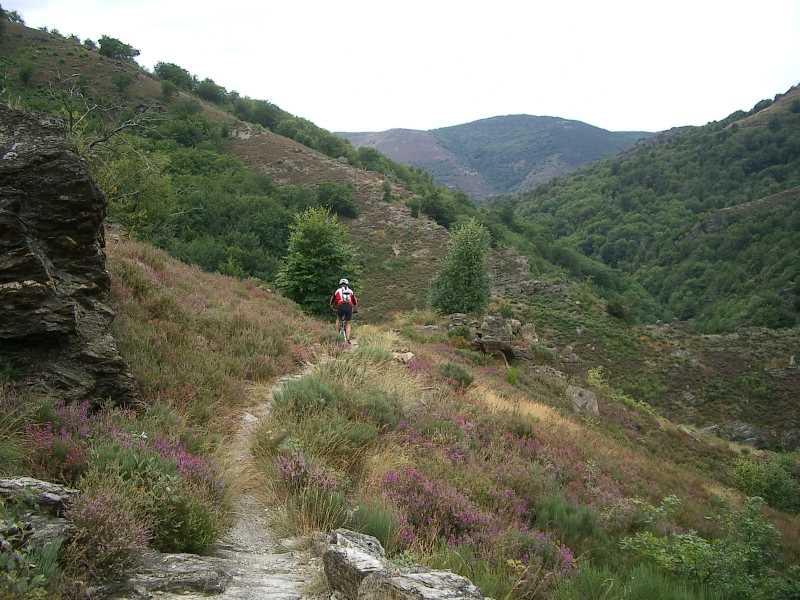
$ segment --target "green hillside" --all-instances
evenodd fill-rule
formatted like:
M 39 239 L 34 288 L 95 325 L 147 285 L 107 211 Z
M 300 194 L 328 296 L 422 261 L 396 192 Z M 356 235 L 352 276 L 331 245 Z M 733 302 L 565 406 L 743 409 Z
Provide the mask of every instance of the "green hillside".
M 800 213 L 796 210 L 800 180 L 800 89 L 794 88 L 772 101 L 762 101 L 748 113 L 738 112 L 721 121 L 666 132 L 628 152 L 541 187 L 512 201 L 514 218 L 523 226 L 534 227 L 542 240 L 557 241 L 626 274 L 646 288 L 666 310 L 666 317 L 692 321 L 705 331 L 727 331 L 741 325 L 784 327 L 795 325 L 800 317 Z
M 460 157 L 469 167 L 478 171 L 496 193 L 523 191 L 590 162 L 613 155 L 633 145 L 636 141 L 653 135 L 645 132 L 612 132 L 578 121 L 546 116 L 511 115 L 488 118 L 465 124 L 437 129 L 432 131 L 445 147 Z
M 570 172 L 590 162 L 611 156 L 652 135 L 646 132 L 612 132 L 578 121 L 546 116 L 511 115 L 493 117 L 472 122 L 428 131 L 397 129 L 371 133 L 342 133 L 338 134 L 360 148 L 373 148 L 401 163 L 422 168 L 431 173 L 439 184 L 461 190 L 477 199 L 493 195 L 529 190 L 553 178 Z

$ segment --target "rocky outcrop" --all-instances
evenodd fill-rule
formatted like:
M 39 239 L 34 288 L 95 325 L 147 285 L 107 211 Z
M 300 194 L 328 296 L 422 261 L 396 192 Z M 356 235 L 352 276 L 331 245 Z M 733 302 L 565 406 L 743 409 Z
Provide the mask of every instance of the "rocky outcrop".
M 574 385 L 569 385 L 566 389 L 566 394 L 575 412 L 595 416 L 599 416 L 599 409 L 596 394 L 590 390 L 585 389 Z
M 318 545 L 323 555 L 326 579 L 335 596 L 347 600 L 484 600 L 480 592 L 468 579 L 447 571 L 437 571 L 418 566 L 400 568 L 386 559 L 384 550 L 377 538 L 343 529 L 338 529 Z
M 17 505 L 15 521 L 0 520 L 0 549 L 6 551 L 16 547 L 41 547 L 49 543 L 64 539 L 70 535 L 72 528 L 63 515 L 70 501 L 78 494 L 77 490 L 56 484 L 27 477 L 0 479 L 0 499 Z
M 331 534 L 328 547 L 322 556 L 326 578 L 332 590 L 340 593 L 346 598 L 354 598 L 358 597 L 361 584 L 368 575 L 385 571 L 390 567 L 390 563 L 385 559 L 385 553 L 379 541 L 374 537 L 339 528 Z
M 29 500 L 34 502 L 43 509 L 60 516 L 64 513 L 66 506 L 79 492 L 74 489 L 57 484 L 28 477 L 16 477 L 18 478 L 0 479 L 0 498 L 7 500 Z
M 422 571 L 424 572 L 392 575 L 384 572 L 371 575 L 365 579 L 359 590 L 357 600 L 483 600 L 483 596 L 475 585 L 465 578 L 448 571 Z
M 0 361 L 24 385 L 55 392 L 67 401 L 88 399 L 99 404 L 109 399 L 119 404 L 129 403 L 137 396 L 135 383 L 119 353 L 109 329 L 114 314 L 108 305 L 110 279 L 105 267 L 103 227 L 106 205 L 105 198 L 89 176 L 86 165 L 66 141 L 59 122 L 0 106 Z

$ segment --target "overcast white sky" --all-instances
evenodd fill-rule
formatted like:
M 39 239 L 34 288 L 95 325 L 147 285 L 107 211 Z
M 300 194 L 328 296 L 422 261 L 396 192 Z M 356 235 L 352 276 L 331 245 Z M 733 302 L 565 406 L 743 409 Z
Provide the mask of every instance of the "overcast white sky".
M 93 39 L 108 33 L 141 49 L 140 63 L 151 68 L 158 60 L 173 62 L 244 95 L 270 100 L 285 109 L 334 131 L 368 131 L 399 127 L 429 129 L 496 115 L 522 113 L 573 118 L 613 130 L 659 130 L 679 125 L 704 124 L 800 83 L 800 0 L 642 0 L 474 1 L 468 0 L 339 0 L 227 1 L 127 0 L 0 0 L 5 8 L 19 10 L 29 26 L 47 26 Z

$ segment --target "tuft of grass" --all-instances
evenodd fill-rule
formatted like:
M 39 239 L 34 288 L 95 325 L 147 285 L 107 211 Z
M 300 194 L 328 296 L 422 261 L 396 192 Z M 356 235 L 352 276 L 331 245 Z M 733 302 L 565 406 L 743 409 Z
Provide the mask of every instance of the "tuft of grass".
M 599 568 L 586 564 L 580 568 L 574 577 L 565 580 L 557 587 L 552 600 L 723 600 L 722 596 L 712 591 L 691 586 L 685 582 L 669 576 L 649 565 L 636 565 L 628 574 L 620 574 L 604 568 Z
M 385 503 L 378 500 L 372 499 L 358 504 L 352 513 L 349 526 L 355 530 L 373 536 L 379 540 L 388 554 L 392 555 L 398 547 L 398 541 L 397 537 L 400 530 L 400 525 L 397 517 L 394 513 Z
M 466 369 L 460 365 L 448 362 L 439 366 L 439 371 L 443 377 L 457 389 L 462 391 L 471 385 L 474 379 L 471 373 Z

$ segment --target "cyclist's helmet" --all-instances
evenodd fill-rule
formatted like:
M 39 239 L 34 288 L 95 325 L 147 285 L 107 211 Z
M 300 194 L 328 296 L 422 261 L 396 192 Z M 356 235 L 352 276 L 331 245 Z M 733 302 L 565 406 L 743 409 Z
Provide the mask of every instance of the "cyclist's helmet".
M 347 278 L 343 278 L 339 280 L 339 285 L 349 285 L 349 281 Z

